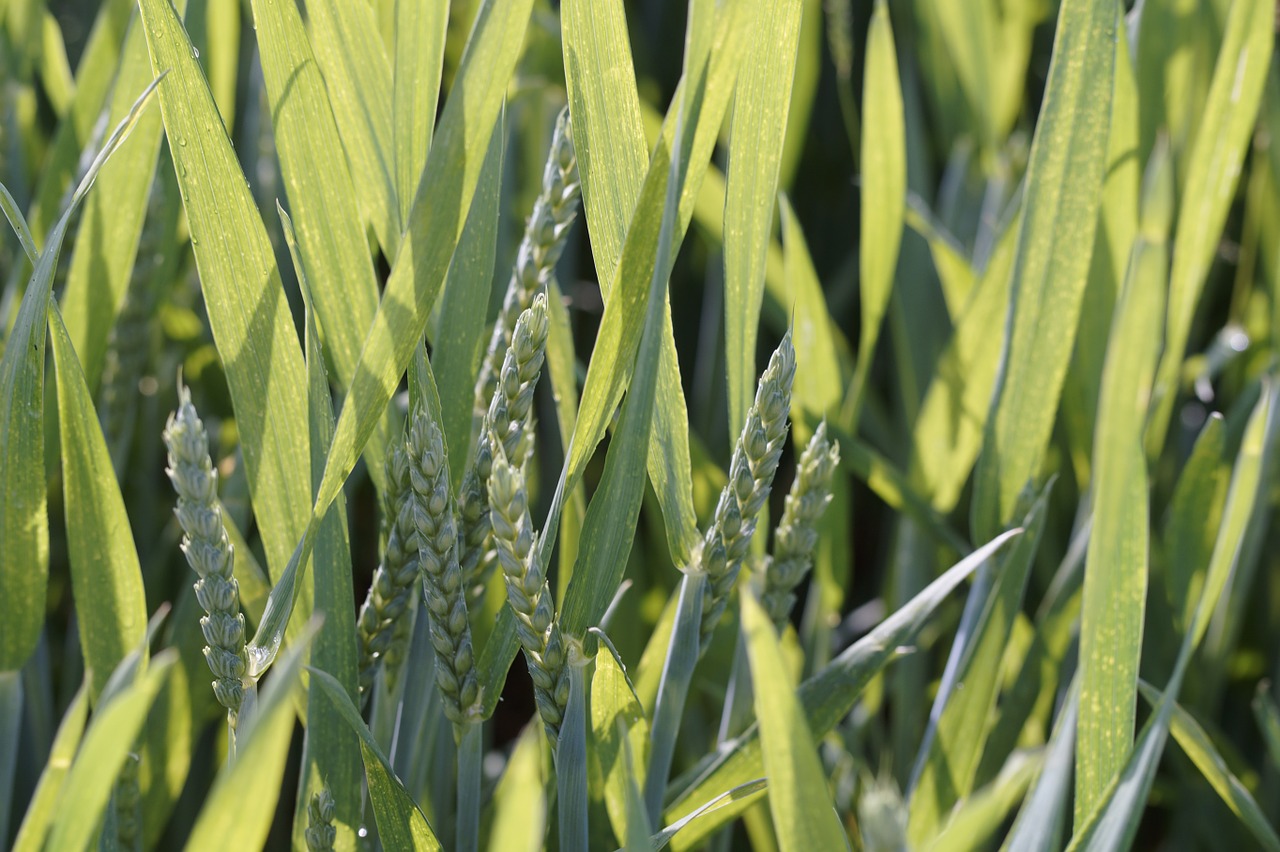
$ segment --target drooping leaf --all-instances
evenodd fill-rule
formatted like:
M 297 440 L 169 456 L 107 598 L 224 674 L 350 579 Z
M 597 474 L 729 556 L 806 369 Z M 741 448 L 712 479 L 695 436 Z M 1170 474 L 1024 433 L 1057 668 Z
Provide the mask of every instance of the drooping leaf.
M 442 848 L 422 812 L 391 769 L 389 762 L 364 723 L 346 691 L 338 682 L 324 671 L 311 670 L 312 682 L 318 685 L 353 731 L 359 736 L 369 785 L 369 794 L 378 823 L 379 834 L 384 844 L 392 849 L 441 850 Z

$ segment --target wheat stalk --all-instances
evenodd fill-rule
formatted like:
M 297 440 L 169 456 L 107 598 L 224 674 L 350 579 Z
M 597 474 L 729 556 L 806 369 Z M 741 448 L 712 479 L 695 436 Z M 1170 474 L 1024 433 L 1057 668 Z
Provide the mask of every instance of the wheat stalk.
M 720 494 L 713 521 L 703 539 L 700 565 L 707 577 L 707 587 L 704 595 L 701 628 L 701 648 L 705 648 L 723 613 L 749 547 L 759 514 L 768 497 L 787 433 L 787 418 L 795 369 L 795 353 L 789 331 L 771 357 L 758 385 L 756 395 L 733 453 L 728 482 Z
M 536 552 L 523 475 L 506 457 L 498 443 L 498 448 L 492 466 L 488 490 L 492 513 L 492 528 L 497 560 L 505 577 L 508 603 L 515 616 L 517 635 L 524 651 L 535 690 L 535 701 L 547 734 L 553 744 L 557 742 L 569 696 L 569 676 L 565 643 L 555 616 L 554 601 Z
M 207 433 L 191 401 L 189 389 L 179 385 L 179 409 L 170 415 L 163 436 L 168 452 L 168 475 L 178 495 L 176 515 L 185 533 L 181 547 L 189 564 L 199 577 L 194 587 L 198 602 L 207 614 L 199 621 L 207 644 L 204 653 L 214 678 L 213 689 L 218 702 L 227 709 L 229 726 L 234 730 L 244 698 L 244 679 L 247 669 L 244 616 L 240 613 L 238 584 L 233 575 L 233 551 L 226 534 L 217 497 L 217 475 L 209 457 Z
M 418 562 L 430 619 L 430 640 L 437 657 L 436 682 L 443 697 L 446 716 L 458 727 L 477 720 L 479 713 L 479 696 L 462 571 L 458 561 L 458 536 L 450 490 L 449 474 L 441 430 L 424 409 L 414 413 L 407 444 L 411 487 L 412 517 L 418 540 Z
M 831 483 L 834 472 L 839 463 L 839 447 L 827 437 L 826 424 L 824 420 L 815 431 L 801 456 L 791 488 L 786 498 L 783 515 L 775 531 L 774 552 L 764 571 L 764 589 L 761 600 L 776 627 L 781 628 L 789 616 L 795 602 L 794 590 L 812 568 L 814 551 L 818 540 L 817 524 L 832 499 Z
M 503 363 L 496 388 L 484 419 L 483 428 L 470 466 L 464 475 L 460 495 L 460 513 L 462 537 L 461 564 L 466 586 L 470 586 L 487 573 L 493 563 L 483 558 L 489 549 L 486 545 L 490 530 L 488 487 L 497 442 L 510 463 L 521 469 L 531 454 L 534 437 L 532 410 L 533 394 L 543 366 L 548 330 L 546 294 L 539 293 L 517 321 Z

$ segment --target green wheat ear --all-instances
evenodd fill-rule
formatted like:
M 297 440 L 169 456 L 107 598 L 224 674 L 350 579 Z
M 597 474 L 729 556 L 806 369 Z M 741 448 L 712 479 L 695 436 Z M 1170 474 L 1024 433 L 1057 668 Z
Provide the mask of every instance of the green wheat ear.
M 309 852 L 329 852 L 333 849 L 336 838 L 336 830 L 332 823 L 336 802 L 327 786 L 313 794 L 308 804 L 308 826 L 305 831 L 305 840 Z
M 213 689 L 218 702 L 227 709 L 229 725 L 234 729 L 244 698 L 244 680 L 247 670 L 244 616 L 240 613 L 238 584 L 233 575 L 233 551 L 226 534 L 217 497 L 217 473 L 212 467 L 205 428 L 191 402 L 189 389 L 179 385 L 179 409 L 170 415 L 163 436 L 168 452 L 168 475 L 178 495 L 176 515 L 185 533 L 182 543 L 182 549 L 191 567 L 200 576 L 194 587 L 197 599 L 206 613 L 200 622 L 207 645 L 203 652 L 214 678 Z
M 459 501 L 462 541 L 459 559 L 467 586 L 471 586 L 488 574 L 494 563 L 485 557 L 490 529 L 488 487 L 497 442 L 512 465 L 521 469 L 532 453 L 534 437 L 532 406 L 534 392 L 543 365 L 549 326 L 546 295 L 540 292 L 517 320 L 502 366 L 498 382 L 483 423 L 483 428 L 470 466 L 463 477 Z
M 488 490 L 491 509 L 493 537 L 498 562 L 504 573 L 508 595 L 508 603 L 515 616 L 517 636 L 523 648 L 535 690 L 535 701 L 547 734 L 553 744 L 557 742 L 569 696 L 569 678 L 566 647 L 555 615 L 554 602 L 534 544 L 535 538 L 529 513 L 524 477 L 516 467 L 508 462 L 499 442 L 495 441 L 496 449 Z
M 829 440 L 824 420 L 814 433 L 801 456 L 791 488 L 786 498 L 783 515 L 776 529 L 773 556 L 765 568 L 762 602 L 776 627 L 782 628 L 795 604 L 794 590 L 812 568 L 814 551 L 818 540 L 817 524 L 831 501 L 831 481 L 840 459 L 838 444 Z
M 361 693 L 367 694 L 380 666 L 385 664 L 388 678 L 394 678 L 402 657 L 408 633 L 401 628 L 409 622 L 406 615 L 413 601 L 413 582 L 417 575 L 417 538 L 413 522 L 408 453 L 401 445 L 389 450 L 386 466 L 388 488 L 386 497 L 387 541 L 382 562 L 375 571 L 366 599 L 360 610 L 357 626 L 359 649 L 359 681 Z
M 118 848 L 122 850 L 140 850 L 142 846 L 142 803 L 139 776 L 140 756 L 135 752 L 129 752 L 122 766 L 112 794 L 112 806 L 114 810 L 115 825 Z
M 497 388 L 506 350 L 510 346 L 518 315 L 530 307 L 537 293 L 543 292 L 563 251 L 569 231 L 576 217 L 580 192 L 567 106 L 558 117 L 543 175 L 542 188 L 528 219 L 501 311 L 496 321 L 475 388 L 475 420 L 481 421 Z
M 440 428 L 424 409 L 414 413 L 407 444 L 411 489 L 412 517 L 418 540 L 418 563 L 430 619 L 430 640 L 437 657 L 436 678 L 447 716 L 457 727 L 474 721 L 479 712 L 479 694 L 462 571 L 458 561 L 458 537 L 443 437 Z
M 768 497 L 787 433 L 787 419 L 795 370 L 795 354 L 789 331 L 772 355 L 768 366 L 761 377 L 755 397 L 732 457 L 728 481 L 719 498 L 713 522 L 706 532 L 702 545 L 701 564 L 708 580 L 700 629 L 701 645 L 704 649 L 722 616 L 748 550 L 758 516 Z

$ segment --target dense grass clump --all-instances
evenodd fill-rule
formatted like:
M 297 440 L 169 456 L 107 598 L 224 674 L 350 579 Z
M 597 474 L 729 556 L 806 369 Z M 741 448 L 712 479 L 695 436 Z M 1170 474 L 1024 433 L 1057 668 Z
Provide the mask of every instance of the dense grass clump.
M 1280 84 L 1272 3 L 1255 0 L 342 0 L 13 0 L 0 6 L 0 204 L 14 236 L 0 242 L 0 845 L 16 849 L 599 850 L 981 850 L 1280 849 L 1280 550 L 1274 516 L 1280 422 Z

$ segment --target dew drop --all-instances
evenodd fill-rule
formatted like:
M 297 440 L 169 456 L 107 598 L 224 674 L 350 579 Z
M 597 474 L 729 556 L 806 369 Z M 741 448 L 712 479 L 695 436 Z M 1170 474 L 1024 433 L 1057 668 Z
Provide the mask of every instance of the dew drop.
M 200 55 L 198 48 L 193 45 L 191 48 L 191 54 L 193 59 L 199 59 Z

